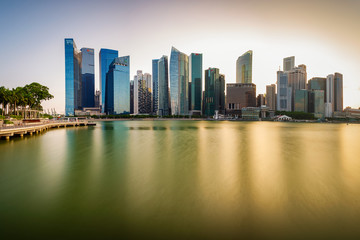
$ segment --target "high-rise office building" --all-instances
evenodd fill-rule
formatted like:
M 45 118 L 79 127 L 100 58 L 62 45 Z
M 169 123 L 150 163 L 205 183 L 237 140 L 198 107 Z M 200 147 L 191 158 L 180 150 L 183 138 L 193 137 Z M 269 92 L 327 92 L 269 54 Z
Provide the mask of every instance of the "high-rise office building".
M 295 107 L 295 91 L 297 90 L 306 89 L 307 74 L 305 65 L 300 65 L 297 67 L 295 67 L 288 71 L 288 84 L 290 88 L 291 86 L 292 92 L 291 107 L 291 111 L 294 111 Z
M 295 66 L 295 57 L 293 56 L 285 58 L 283 60 L 283 71 L 288 71 L 292 70 Z
M 308 112 L 314 114 L 314 117 L 321 119 L 324 118 L 325 114 L 324 97 L 324 90 L 309 90 L 308 93 Z
M 191 53 L 190 57 L 189 58 L 189 69 L 190 75 L 189 80 L 190 78 L 189 87 L 190 85 L 189 92 L 189 105 L 190 105 L 189 109 L 192 113 L 197 112 L 201 113 L 202 103 L 202 72 L 203 74 L 202 65 L 202 54 L 198 53 Z
M 323 90 L 324 92 L 324 103 L 326 100 L 326 78 L 314 77 L 308 81 L 307 88 L 309 90 Z
M 81 52 L 77 50 L 76 44 L 72 38 L 66 38 L 64 42 L 65 44 L 65 116 L 72 116 L 75 114 L 75 110 L 81 109 L 81 84 L 82 86 L 81 77 Z
M 109 70 L 110 65 L 114 60 L 114 59 L 118 57 L 118 51 L 109 49 L 101 49 L 99 55 L 99 67 L 100 71 L 99 72 L 100 83 L 101 99 L 101 104 L 102 112 L 105 112 L 105 106 L 106 88 L 106 75 Z
M 236 83 L 252 83 L 252 60 L 253 52 L 250 50 L 249 50 L 237 59 L 236 66 Z
M 161 116 L 165 116 L 170 115 L 171 112 L 169 108 L 170 107 L 169 98 L 169 87 L 168 66 L 168 58 L 167 56 L 163 56 L 159 59 L 158 64 L 158 100 L 157 115 Z
M 240 115 L 241 114 L 241 110 L 242 108 L 251 107 L 256 107 L 257 103 L 256 94 L 256 85 L 252 83 L 228 83 L 227 86 L 226 107 L 226 113 L 229 114 L 236 114 Z
M 326 83 L 326 93 L 325 110 L 325 117 L 332 117 L 334 110 L 334 74 L 331 74 L 327 76 Z
M 277 110 L 280 111 L 291 111 L 292 89 L 289 85 L 289 76 L 288 72 L 278 71 L 277 74 Z
M 260 107 L 265 105 L 265 98 L 264 94 L 259 94 L 256 99 L 257 103 L 256 106 L 259 107 Z
M 134 80 L 130 80 L 130 114 L 133 114 L 134 112 Z
M 335 73 L 334 76 L 334 111 L 341 112 L 343 111 L 343 75 L 339 73 Z
M 295 92 L 295 96 L 294 100 L 295 102 L 295 106 L 294 111 L 301 112 L 308 112 L 308 90 L 304 89 L 297 89 Z
M 206 70 L 205 71 L 205 83 L 204 100 L 203 98 L 204 103 L 204 107 L 203 111 L 205 116 L 212 116 L 214 115 L 216 110 L 220 113 L 224 113 L 225 107 L 225 76 L 219 73 L 219 69 L 217 68 L 210 68 Z
M 110 65 L 109 70 L 106 75 L 106 91 L 105 106 L 105 110 L 107 114 L 129 114 L 130 112 L 130 56 L 125 56 L 123 57 L 119 57 L 114 59 Z
M 95 108 L 98 108 L 99 110 L 100 106 L 100 102 L 101 100 L 100 99 L 101 95 L 101 91 L 97 90 L 96 89 L 95 96 Z
M 276 86 L 275 84 L 271 84 L 266 86 L 266 102 L 267 108 L 268 106 L 270 110 L 276 110 Z
M 158 106 L 158 65 L 159 59 L 153 59 L 152 62 L 152 75 L 153 79 L 152 80 L 153 84 L 152 91 L 152 110 L 154 114 L 157 114 Z
M 172 115 L 188 115 L 189 109 L 189 101 L 188 97 L 189 97 L 188 89 L 189 83 L 189 59 L 187 55 L 172 47 L 171 51 L 170 62 L 170 93 L 171 107 Z
M 81 51 L 82 58 L 81 65 L 81 76 L 82 100 L 81 107 L 84 108 L 90 108 L 95 107 L 95 101 L 94 97 L 95 91 L 95 86 L 94 65 L 94 49 L 88 48 L 82 48 Z
M 138 70 L 136 76 L 134 76 L 134 82 L 135 80 L 134 88 L 134 92 L 135 90 L 137 94 L 136 100 L 138 101 L 134 101 L 134 105 L 136 105 L 137 110 L 136 114 L 150 114 L 152 111 L 151 90 L 151 75 L 147 73 L 143 74 L 141 70 Z

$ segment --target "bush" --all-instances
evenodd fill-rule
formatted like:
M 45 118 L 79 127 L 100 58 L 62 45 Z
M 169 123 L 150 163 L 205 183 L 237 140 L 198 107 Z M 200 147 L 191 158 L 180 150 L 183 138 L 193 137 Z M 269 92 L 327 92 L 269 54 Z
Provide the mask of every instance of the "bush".
M 13 122 L 9 120 L 4 120 L 4 124 L 13 124 Z
M 10 117 L 14 119 L 19 120 L 23 119 L 24 118 L 20 115 L 11 115 Z

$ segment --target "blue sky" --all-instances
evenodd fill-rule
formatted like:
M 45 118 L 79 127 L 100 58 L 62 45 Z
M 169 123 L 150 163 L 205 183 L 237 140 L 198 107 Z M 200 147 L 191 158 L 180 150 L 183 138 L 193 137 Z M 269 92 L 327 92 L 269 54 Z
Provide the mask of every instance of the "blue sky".
M 265 1 L 226 0 L 222 1 L 206 0 L 192 1 L 188 0 L 178 1 L 164 0 L 146 1 L 142 0 L 124 1 L 35 1 L 0 1 L 0 42 L 1 46 L 0 61 L 0 84 L 10 88 L 36 81 L 49 87 L 55 98 L 43 104 L 45 109 L 56 107 L 57 112 L 64 112 L 65 92 L 64 53 L 64 38 L 73 37 L 78 48 L 85 47 L 95 48 L 95 82 L 98 90 L 98 51 L 102 48 L 109 48 L 119 50 L 119 56 L 131 55 L 131 75 L 135 75 L 137 69 L 151 73 L 151 60 L 169 54 L 172 45 L 185 53 L 202 52 L 204 56 L 204 70 L 209 67 L 218 67 L 225 76 L 228 83 L 235 82 L 235 65 L 237 57 L 250 49 L 254 51 L 253 66 L 253 81 L 257 86 L 257 93 L 264 93 L 266 84 L 276 83 L 276 72 L 282 64 L 282 58 L 289 56 L 296 56 L 296 64 L 307 64 L 308 77 L 322 77 L 338 71 L 344 75 L 344 106 L 360 107 L 360 70 L 359 66 L 360 56 L 360 1 L 348 0 L 287 1 L 283 0 Z

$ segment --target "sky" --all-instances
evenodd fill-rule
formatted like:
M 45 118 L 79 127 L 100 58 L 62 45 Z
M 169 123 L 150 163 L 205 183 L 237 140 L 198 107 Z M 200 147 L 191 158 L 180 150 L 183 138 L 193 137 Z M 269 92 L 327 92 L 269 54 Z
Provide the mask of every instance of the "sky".
M 49 87 L 55 98 L 44 103 L 44 109 L 55 108 L 58 113 L 64 113 L 65 103 L 65 75 L 64 38 L 73 38 L 78 48 L 86 47 L 95 49 L 95 88 L 99 90 L 99 73 L 98 54 L 101 48 L 117 49 L 120 56 L 130 55 L 130 69 L 131 79 L 138 69 L 150 73 L 152 60 L 167 54 L 169 58 L 172 45 L 186 54 L 195 53 L 203 53 L 203 70 L 212 67 L 219 68 L 221 73 L 225 74 L 226 83 L 236 82 L 236 59 L 248 50 L 253 50 L 253 81 L 257 86 L 257 94 L 264 93 L 267 85 L 276 83 L 276 73 L 282 66 L 283 57 L 295 56 L 295 65 L 306 64 L 308 79 L 315 77 L 324 77 L 338 71 L 344 75 L 344 107 L 348 106 L 360 108 L 360 1 L 356 0 L 250 0 L 183 0 L 179 1 L 171 0 L 104 0 L 100 1 L 36 0 L 1 0 L 0 5 L 0 86 L 12 88 L 34 82 L 38 82 Z

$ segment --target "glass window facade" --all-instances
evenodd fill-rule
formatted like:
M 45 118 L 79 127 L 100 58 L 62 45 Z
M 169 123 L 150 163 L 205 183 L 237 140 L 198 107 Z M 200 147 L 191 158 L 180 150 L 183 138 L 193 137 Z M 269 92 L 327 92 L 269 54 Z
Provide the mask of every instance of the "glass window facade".
M 75 114 L 75 110 L 81 109 L 81 52 L 77 50 L 76 44 L 75 44 L 74 40 L 70 38 L 66 38 L 64 42 L 65 44 L 65 116 L 72 116 Z
M 170 91 L 171 107 L 172 115 L 188 115 L 189 109 L 189 101 L 188 97 L 189 97 L 188 91 L 189 81 L 189 59 L 187 55 L 177 50 L 176 48 L 172 47 L 170 61 Z
M 219 110 L 219 113 L 224 113 L 225 107 L 225 76 L 219 73 L 219 69 L 215 68 L 210 68 L 206 70 L 205 71 L 205 83 L 204 100 L 203 98 L 204 103 L 204 107 L 203 111 L 205 116 L 212 116 L 215 114 L 215 110 Z
M 253 53 L 250 49 L 249 51 L 245 53 L 237 59 L 236 66 L 236 83 L 252 83 L 252 59 Z
M 153 59 L 152 62 L 152 66 L 153 88 L 153 95 L 152 93 L 153 99 L 152 101 L 153 105 L 153 111 L 156 115 L 158 108 L 158 65 L 159 59 Z
M 106 88 L 105 109 L 107 114 L 130 114 L 130 56 L 125 56 L 123 57 L 116 58 L 111 64 L 108 72 L 106 76 Z
M 106 86 L 106 77 L 107 73 L 109 70 L 110 65 L 114 60 L 114 59 L 118 57 L 118 51 L 109 49 L 101 49 L 99 55 L 100 78 L 100 82 L 101 98 L 102 112 L 105 112 L 105 106 Z
M 189 101 L 190 103 L 190 109 L 188 110 L 194 110 L 201 111 L 202 101 L 202 75 L 203 71 L 202 66 L 202 61 L 203 57 L 202 54 L 198 53 L 192 53 L 190 56 L 189 64 L 190 70 L 189 68 L 190 74 L 190 85 L 189 83 L 190 89 L 189 88 L 190 96 Z
M 82 108 L 87 107 L 95 107 L 95 89 L 94 68 L 94 49 L 88 48 L 82 48 L 81 51 L 82 58 L 81 69 L 81 75 L 82 89 L 81 93 L 82 97 Z
M 170 107 L 169 100 L 169 88 L 168 67 L 168 56 L 164 56 L 158 60 L 158 106 L 157 115 L 161 116 L 165 116 L 170 115 L 171 111 L 169 108 Z
M 289 76 L 288 72 L 278 71 L 277 74 L 277 93 L 278 91 L 277 100 L 277 110 L 280 111 L 292 111 L 291 105 L 292 99 L 292 89 L 289 85 Z

